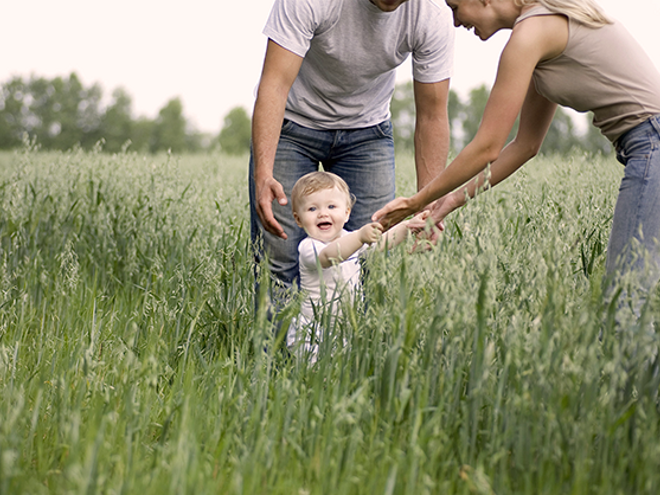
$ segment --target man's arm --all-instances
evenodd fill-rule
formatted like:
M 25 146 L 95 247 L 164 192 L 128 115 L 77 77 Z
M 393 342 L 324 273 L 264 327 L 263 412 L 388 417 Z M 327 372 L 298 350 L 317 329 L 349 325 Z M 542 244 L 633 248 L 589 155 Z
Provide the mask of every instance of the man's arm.
M 414 80 L 414 90 L 416 113 L 416 120 L 414 140 L 415 148 L 415 159 L 417 178 L 417 189 L 421 189 L 445 168 L 449 149 L 450 134 L 447 109 L 449 89 L 449 79 L 434 83 L 421 83 Z
M 274 217 L 272 210 L 272 201 L 277 200 L 282 206 L 288 202 L 281 184 L 274 179 L 273 174 L 274 161 L 281 130 L 288 93 L 299 71 L 303 58 L 285 49 L 269 39 L 252 120 L 252 143 L 253 149 L 256 210 L 265 229 L 273 234 L 286 239 L 287 235 Z

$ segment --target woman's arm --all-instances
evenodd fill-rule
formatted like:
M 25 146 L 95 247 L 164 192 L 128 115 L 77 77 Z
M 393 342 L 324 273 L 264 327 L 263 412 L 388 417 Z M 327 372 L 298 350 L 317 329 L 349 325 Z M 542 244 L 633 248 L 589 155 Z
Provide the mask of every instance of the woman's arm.
M 519 130 L 514 140 L 506 146 L 497 159 L 491 165 L 488 178 L 486 173 L 482 172 L 474 179 L 469 182 L 466 187 L 457 189 L 442 201 L 438 201 L 432 205 L 431 214 L 435 222 L 443 220 L 447 214 L 465 204 L 467 197 L 472 198 L 477 194 L 478 190 L 487 184 L 492 187 L 501 182 L 511 175 L 530 159 L 537 155 L 554 117 L 557 105 L 538 94 L 532 81 L 529 87 L 521 112 Z
M 411 214 L 420 210 L 433 201 L 446 195 L 482 172 L 489 163 L 497 161 L 515 120 L 527 99 L 534 69 L 540 61 L 556 56 L 564 49 L 567 38 L 567 21 L 562 16 L 540 16 L 527 19 L 516 26 L 501 56 L 496 80 L 492 90 L 478 131 L 474 139 L 463 149 L 452 163 L 418 193 L 409 198 L 398 198 L 374 214 L 373 219 L 382 223 L 385 227 L 397 223 Z M 522 136 L 544 136 L 547 129 L 539 126 L 535 119 L 526 119 L 524 125 L 521 119 Z M 511 165 L 511 159 L 504 156 L 503 163 Z M 517 156 L 521 156 L 522 148 L 518 148 Z M 540 121 L 545 122 L 547 117 L 543 116 Z M 517 146 L 525 142 L 524 138 Z M 518 162 L 516 168 L 523 164 Z

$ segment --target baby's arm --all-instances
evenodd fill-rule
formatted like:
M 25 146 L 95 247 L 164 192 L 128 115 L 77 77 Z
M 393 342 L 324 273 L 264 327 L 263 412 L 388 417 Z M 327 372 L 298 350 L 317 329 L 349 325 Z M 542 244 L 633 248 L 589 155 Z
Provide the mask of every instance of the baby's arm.
M 377 245 L 378 249 L 382 250 L 395 247 L 404 241 L 409 235 L 411 230 L 422 230 L 426 225 L 426 219 L 428 216 L 428 211 L 424 211 L 409 220 L 402 221 L 383 234 L 383 235 Z
M 375 222 L 366 225 L 356 231 L 347 234 L 337 239 L 329 244 L 319 253 L 318 258 L 322 268 L 327 268 L 333 265 L 333 263 L 340 263 L 347 259 L 357 251 L 365 244 L 372 244 L 376 242 L 381 238 L 383 228 L 379 223 Z

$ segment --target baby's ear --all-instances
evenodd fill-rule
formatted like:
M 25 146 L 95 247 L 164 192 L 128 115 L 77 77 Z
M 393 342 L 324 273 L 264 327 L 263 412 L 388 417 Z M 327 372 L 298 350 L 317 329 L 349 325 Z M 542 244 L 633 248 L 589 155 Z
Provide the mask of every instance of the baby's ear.
M 298 214 L 295 212 L 293 212 L 293 216 L 295 221 L 296 221 L 297 225 L 302 228 L 302 225 L 299 218 Z

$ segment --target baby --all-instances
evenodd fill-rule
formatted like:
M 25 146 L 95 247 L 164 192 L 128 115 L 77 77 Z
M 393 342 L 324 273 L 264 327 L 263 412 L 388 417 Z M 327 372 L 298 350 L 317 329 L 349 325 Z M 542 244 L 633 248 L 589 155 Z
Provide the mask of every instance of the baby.
M 354 297 L 360 284 L 360 270 L 359 257 L 372 243 L 382 249 L 400 244 L 407 236 L 410 228 L 424 229 L 427 213 L 423 212 L 411 220 L 400 223 L 385 233 L 381 223 L 369 223 L 353 233 L 343 229 L 355 200 L 343 179 L 332 173 L 320 171 L 308 174 L 299 179 L 292 189 L 292 205 L 293 215 L 298 225 L 305 230 L 307 236 L 299 245 L 300 286 L 306 293 L 299 317 L 293 321 L 287 332 L 287 346 L 298 357 L 309 356 L 311 362 L 315 362 L 319 343 L 322 339 L 322 328 L 318 323 L 318 317 L 329 311 L 333 318 L 339 314 L 341 301 Z

